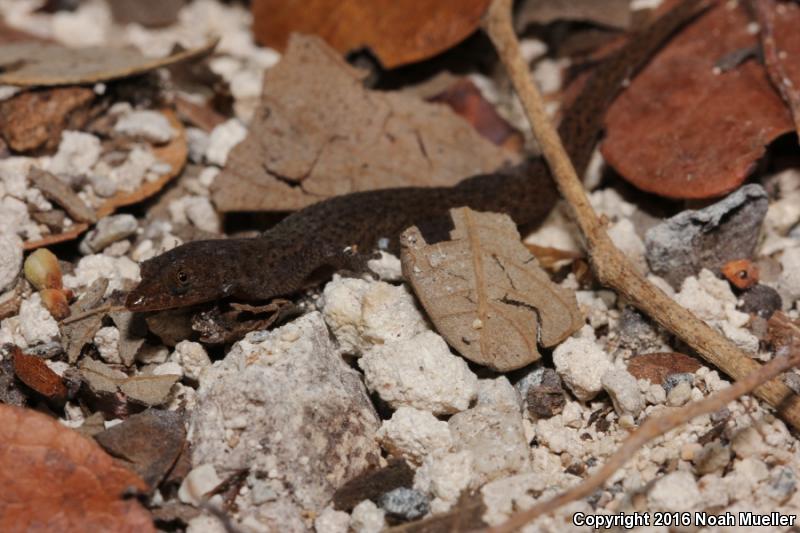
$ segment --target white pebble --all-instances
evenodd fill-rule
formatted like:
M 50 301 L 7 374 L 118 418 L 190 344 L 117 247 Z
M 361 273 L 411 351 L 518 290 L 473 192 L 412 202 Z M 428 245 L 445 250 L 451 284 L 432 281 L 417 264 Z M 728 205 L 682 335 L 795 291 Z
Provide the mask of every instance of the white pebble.
M 316 533 L 347 533 L 349 527 L 350 515 L 343 511 L 337 511 L 332 506 L 328 506 L 314 519 L 314 529 Z
M 182 366 L 184 375 L 191 379 L 198 380 L 204 369 L 211 365 L 211 361 L 204 347 L 199 343 L 186 340 L 182 340 L 176 346 L 171 358 L 177 362 Z
M 566 340 L 553 351 L 553 359 L 557 372 L 564 382 L 580 401 L 587 401 L 597 395 L 602 389 L 602 377 L 612 366 L 608 356 L 594 340 L 585 337 L 577 338 L 572 337 Z M 584 329 L 589 328 L 587 332 L 591 330 L 591 326 L 584 326 Z
M 665 476 L 657 481 L 652 487 L 647 495 L 648 509 L 678 512 L 690 511 L 702 506 L 703 500 L 692 473 L 684 471 L 676 471 Z
M 609 394 L 612 400 L 614 407 L 618 414 L 622 415 L 627 414 L 634 416 L 638 416 L 644 406 L 644 401 L 641 394 L 637 380 L 626 370 L 618 369 L 613 369 L 606 372 L 602 377 L 602 385 Z
M 365 500 L 356 505 L 352 512 L 350 519 L 350 528 L 356 533 L 378 533 L 384 529 L 385 525 L 385 513 L 382 509 L 378 508 L 376 504 L 369 500 Z
M 437 450 L 449 450 L 452 444 L 452 437 L 447 422 L 439 420 L 429 412 L 419 410 L 412 407 L 400 407 L 393 415 L 391 419 L 384 421 L 375 436 L 382 447 L 393 455 L 402 457 L 418 464 L 428 455 Z
M 225 165 L 229 152 L 247 136 L 247 130 L 243 124 L 237 119 L 231 119 L 214 128 L 209 137 L 209 143 L 205 154 L 207 161 L 221 167 Z
M 471 452 L 466 450 L 456 452 L 436 453 L 428 456 L 415 474 L 414 483 L 414 488 L 421 491 L 433 495 L 434 499 L 431 503 L 432 512 L 445 512 L 457 502 L 462 492 L 469 487 L 473 477 L 473 457 Z
M 60 335 L 58 324 L 47 309 L 42 305 L 39 293 L 34 293 L 30 298 L 22 301 L 19 311 L 19 323 L 20 331 L 26 342 L 30 346 L 42 343 L 47 343 L 59 339 Z
M 58 150 L 51 160 L 48 169 L 51 172 L 58 175 L 77 176 L 88 174 L 98 160 L 101 150 L 100 139 L 93 135 L 77 131 L 63 131 Z
M 132 138 L 160 144 L 165 143 L 173 139 L 176 133 L 166 116 L 158 111 L 146 110 L 140 110 L 127 113 L 120 117 L 117 121 L 114 127 L 114 132 Z
M 374 346 L 357 363 L 364 372 L 366 384 L 369 390 L 377 392 L 381 398 L 394 408 L 409 406 L 439 414 L 454 413 L 466 409 L 477 393 L 477 377 L 471 372 L 463 359 L 452 354 L 444 340 L 436 333 L 428 331 L 407 340 Z
M 214 467 L 212 464 L 203 464 L 192 469 L 184 479 L 178 492 L 178 497 L 181 502 L 192 505 L 197 506 L 201 503 L 207 492 L 218 486 L 222 481 L 218 476 Z
M 23 251 L 21 239 L 13 233 L 8 232 L 6 233 L 0 233 L 0 294 L 13 287 L 20 273 L 22 267 Z
M 121 364 L 122 360 L 119 353 L 119 345 L 120 333 L 117 327 L 111 326 L 99 328 L 94 337 L 93 342 L 98 350 L 101 358 L 108 363 L 113 364 Z

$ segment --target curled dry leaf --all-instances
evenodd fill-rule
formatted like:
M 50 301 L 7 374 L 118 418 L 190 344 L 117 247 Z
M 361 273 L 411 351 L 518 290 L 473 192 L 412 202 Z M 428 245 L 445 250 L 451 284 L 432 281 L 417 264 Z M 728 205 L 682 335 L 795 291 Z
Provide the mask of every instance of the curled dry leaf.
M 800 25 L 800 6 L 797 2 L 781 0 L 756 0 L 754 3 L 759 22 L 762 48 L 767 70 L 771 80 L 792 112 L 796 131 L 800 136 L 800 34 L 797 30 Z
M 100 397 L 112 397 L 121 393 L 130 400 L 143 405 L 150 406 L 161 405 L 166 401 L 172 386 L 180 379 L 181 375 L 139 375 L 130 377 L 124 373 L 96 360 L 86 358 L 81 361 L 80 368 L 81 375 L 92 391 Z
M 255 0 L 252 4 L 255 38 L 263 44 L 283 51 L 292 33 L 317 34 L 339 52 L 344 53 L 367 47 L 375 54 L 385 68 L 391 68 L 429 58 L 455 45 L 477 29 L 490 0 L 406 0 L 400 3 L 393 0 L 310 0 L 300 3 L 277 0 Z
M 156 69 L 199 58 L 210 53 L 216 45 L 216 41 L 211 41 L 199 47 L 174 53 L 163 58 L 146 57 L 133 48 L 113 48 L 103 47 L 69 48 L 54 44 L 31 42 L 13 43 L 0 46 L 0 84 L 23 86 L 48 86 L 90 84 L 139 75 Z
M 522 367 L 541 358 L 536 344 L 551 348 L 566 338 L 583 324 L 574 293 L 553 283 L 521 242 L 515 225 L 509 216 L 491 213 L 478 213 L 466 208 L 450 210 L 454 225 L 449 241 L 427 244 L 418 227 L 409 228 L 401 237 L 403 271 L 440 334 L 467 359 L 500 371 L 507 371 Z
M 18 347 L 14 346 L 12 350 L 14 371 L 15 375 L 26 385 L 47 399 L 56 403 L 61 403 L 66 401 L 67 393 L 67 389 L 62 380 L 54 371 L 50 369 L 42 358 L 26 354 Z
M 516 162 L 516 156 L 484 139 L 471 126 L 445 106 L 425 102 L 403 93 L 370 91 L 362 86 L 362 73 L 349 65 L 318 37 L 293 36 L 283 60 L 265 74 L 263 101 L 251 124 L 248 136 L 231 151 L 226 166 L 212 184 L 212 200 L 221 211 L 265 210 L 295 210 L 331 196 L 369 189 L 408 186 L 451 186 L 467 176 L 491 172 L 508 162 Z
M 718 64 L 730 55 L 757 45 L 757 36 L 748 30 L 749 20 L 743 1 L 732 6 L 727 2 L 721 1 L 690 25 L 659 52 L 613 103 L 606 116 L 606 138 L 602 146 L 603 156 L 624 178 L 642 190 L 673 198 L 708 198 L 722 195 L 733 190 L 743 182 L 772 140 L 793 129 L 791 116 L 770 82 L 764 68 L 757 61 L 747 60 L 724 72 Z
M 94 336 L 101 326 L 104 315 L 100 313 L 94 313 L 69 323 L 61 325 L 61 335 L 63 347 L 67 355 L 67 359 L 70 364 L 75 364 L 84 346 L 92 341 Z M 108 284 L 108 278 L 98 278 L 88 289 L 80 299 L 71 306 L 69 313 L 75 317 L 99 306 L 103 300 Z
M 98 219 L 112 214 L 117 208 L 137 203 L 159 192 L 167 183 L 180 174 L 188 158 L 188 147 L 185 130 L 173 110 L 164 109 L 160 111 L 168 118 L 173 129 L 177 132 L 174 138 L 167 144 L 160 146 L 151 146 L 151 150 L 158 161 L 169 164 L 170 169 L 153 181 L 145 181 L 138 190 L 130 192 L 120 192 L 105 201 L 95 212 Z M 25 242 L 24 249 L 29 250 L 74 239 L 89 228 L 88 224 L 76 224 L 67 231 L 57 234 L 47 236 L 39 240 Z
M 137 475 L 118 464 L 93 441 L 60 424 L 57 420 L 32 410 L 0 404 L 0 487 L 0 531 L 56 531 L 67 533 L 93 531 L 140 532 L 153 532 L 154 528 L 149 514 L 135 498 L 124 498 L 130 491 L 144 491 L 147 487 Z

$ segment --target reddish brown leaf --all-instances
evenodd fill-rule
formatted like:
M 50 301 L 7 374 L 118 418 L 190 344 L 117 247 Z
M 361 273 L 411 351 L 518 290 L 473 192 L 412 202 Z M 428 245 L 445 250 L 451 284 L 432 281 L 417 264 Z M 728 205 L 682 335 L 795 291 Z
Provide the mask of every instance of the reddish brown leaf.
M 0 404 L 0 487 L 0 531 L 57 531 L 63 533 L 95 531 L 134 532 L 153 532 L 154 528 L 149 514 L 136 499 L 122 497 L 130 490 L 146 491 L 146 485 L 137 475 L 120 466 L 93 441 L 62 425 L 56 420 L 35 411 Z
M 719 1 L 718 5 L 692 24 L 659 53 L 612 105 L 606 117 L 607 135 L 602 147 L 603 156 L 624 178 L 643 190 L 674 198 L 708 198 L 728 193 L 741 184 L 765 150 L 765 146 L 777 137 L 792 130 L 791 116 L 770 83 L 764 68 L 756 61 L 748 60 L 724 72 L 716 65 L 733 54 L 757 45 L 757 37 L 748 30 L 749 19 L 742 2 L 731 8 L 728 2 Z
M 800 34 L 797 30 L 800 26 L 800 4 L 792 1 L 764 0 L 758 0 L 755 4 L 761 31 L 762 47 L 767 68 L 770 78 L 791 110 L 794 118 L 796 132 L 800 135 Z
M 490 0 L 408 0 L 401 2 L 394 0 L 308 0 L 304 2 L 287 2 L 283 0 L 253 0 L 254 35 L 260 43 L 282 50 L 287 46 L 289 35 L 294 32 L 319 35 L 338 51 L 343 53 L 366 47 L 370 48 L 386 68 L 392 68 L 431 57 L 461 41 L 478 28 L 482 16 Z
M 663 353 L 652 353 L 634 356 L 628 362 L 628 370 L 632 375 L 638 379 L 646 379 L 652 383 L 657 384 L 661 384 L 669 375 L 677 373 L 693 373 L 700 367 L 700 363 L 694 358 L 684 354 L 673 352 L 665 352 Z
M 753 263 L 745 258 L 728 262 L 721 269 L 721 271 L 728 281 L 740 289 L 747 289 L 758 283 L 759 279 L 759 268 Z
M 26 385 L 49 400 L 56 402 L 62 402 L 66 400 L 67 390 L 60 377 L 48 367 L 43 359 L 35 356 L 24 354 L 20 348 L 15 346 L 12 350 L 13 356 L 13 362 L 15 375 Z
M 444 103 L 473 126 L 482 136 L 497 145 L 518 153 L 522 151 L 524 139 L 519 131 L 518 131 L 497 113 L 496 109 L 485 99 L 478 88 L 468 79 L 461 79 L 456 81 L 445 90 L 430 99 L 430 101 Z
M 22 92 L 0 103 L 0 133 L 12 150 L 23 152 L 39 149 L 53 150 L 57 148 L 63 129 L 81 129 L 90 118 L 89 108 L 96 95 L 91 88 L 77 87 L 66 87 Z

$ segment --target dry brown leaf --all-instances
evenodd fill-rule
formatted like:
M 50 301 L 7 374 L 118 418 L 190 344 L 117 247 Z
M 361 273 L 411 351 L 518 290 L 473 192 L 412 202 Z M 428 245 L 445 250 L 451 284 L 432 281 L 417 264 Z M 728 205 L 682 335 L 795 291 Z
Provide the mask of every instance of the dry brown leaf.
M 39 149 L 54 150 L 60 141 L 62 131 L 66 129 L 82 129 L 90 118 L 90 107 L 96 96 L 92 88 L 74 87 L 65 87 L 42 90 L 24 91 L 0 102 L 0 134 L 12 150 L 19 152 L 26 152 Z
M 584 321 L 578 309 L 574 293 L 553 284 L 522 243 L 514 222 L 506 215 L 476 212 L 466 208 L 450 210 L 454 225 L 448 241 L 428 245 L 417 227 L 409 228 L 401 237 L 403 271 L 440 334 L 467 359 L 500 371 L 507 371 L 522 367 L 541 358 L 536 345 L 551 347 L 559 343 L 580 327 Z
M 301 3 L 282 0 L 255 0 L 252 5 L 255 38 L 261 43 L 280 50 L 286 48 L 292 33 L 317 34 L 342 54 L 368 46 L 385 68 L 392 68 L 431 57 L 458 43 L 478 28 L 482 16 L 490 0 L 407 0 L 400 2 L 393 0 L 309 0 Z
M 96 360 L 86 358 L 81 361 L 80 368 L 81 375 L 94 393 L 99 396 L 114 396 L 121 393 L 131 401 L 148 406 L 155 406 L 163 404 L 167 400 L 171 387 L 182 377 L 178 375 L 140 375 L 129 377 L 124 373 Z
M 800 135 L 800 33 L 798 29 L 800 25 L 800 6 L 797 2 L 781 0 L 758 0 L 754 2 L 760 26 L 762 48 L 767 70 L 771 80 L 791 110 L 794 118 L 796 132 Z
M 117 311 L 108 313 L 120 332 L 120 336 L 118 345 L 120 358 L 124 366 L 130 367 L 133 363 L 137 352 L 145 341 L 145 337 L 147 333 L 146 325 L 141 314 L 137 314 L 127 311 Z
M 75 364 L 84 346 L 91 341 L 101 326 L 104 313 L 95 313 L 61 326 L 62 345 L 67 355 L 67 359 L 70 364 Z M 71 316 L 77 316 L 97 307 L 102 303 L 108 284 L 108 278 L 98 278 L 87 290 L 81 298 L 71 306 L 70 311 Z
M 152 182 L 146 181 L 135 191 L 118 193 L 107 200 L 97 209 L 96 214 L 98 219 L 112 214 L 117 208 L 137 203 L 159 192 L 167 183 L 180 174 L 188 158 L 188 147 L 185 130 L 173 110 L 163 109 L 161 111 L 168 119 L 173 129 L 177 132 L 174 138 L 167 144 L 160 146 L 151 146 L 151 151 L 158 160 L 169 165 L 171 169 Z M 47 236 L 41 239 L 24 243 L 24 250 L 30 250 L 74 239 L 88 229 L 89 224 L 74 224 L 70 229 L 61 233 Z
M 153 532 L 154 528 L 149 514 L 135 498 L 123 498 L 131 490 L 144 491 L 148 487 L 136 474 L 119 465 L 93 441 L 62 425 L 57 420 L 32 410 L 0 404 L 0 487 L 0 531 L 57 531 L 61 533 L 83 533 L 88 531 Z
M 252 121 L 248 137 L 231 151 L 226 166 L 213 182 L 212 197 L 220 211 L 267 210 L 295 210 L 330 196 L 377 188 L 408 186 L 451 186 L 467 176 L 494 171 L 506 162 L 515 162 L 517 157 L 485 140 L 466 122 L 444 105 L 427 103 L 406 94 L 371 91 L 363 87 L 361 73 L 346 63 L 318 37 L 294 36 L 282 61 L 265 74 L 263 102 Z
M 695 358 L 681 353 L 673 352 L 660 352 L 637 355 L 629 359 L 627 369 L 636 379 L 645 379 L 654 384 L 661 385 L 669 375 L 677 373 L 693 373 L 701 367 L 700 362 Z
M 631 23 L 630 0 L 524 0 L 516 17 L 515 23 L 520 30 L 531 23 L 546 24 L 559 20 L 574 20 L 594 23 L 600 25 L 623 29 L 629 27 Z
M 33 166 L 28 177 L 32 184 L 42 192 L 44 196 L 53 201 L 62 207 L 70 217 L 78 222 L 90 222 L 94 223 L 96 220 L 96 214 L 71 188 L 68 184 L 51 173 Z
M 649 63 L 613 103 L 606 116 L 606 137 L 601 148 L 604 157 L 624 178 L 642 190 L 668 197 L 701 199 L 723 195 L 737 188 L 750 173 L 770 142 L 793 129 L 791 115 L 771 84 L 763 66 L 752 59 L 726 69 L 719 67 L 758 45 L 757 36 L 749 30 L 750 19 L 744 5 L 718 1 L 715 6 L 670 41 Z
M 39 394 L 52 401 L 57 403 L 65 401 L 67 396 L 67 389 L 60 378 L 54 371 L 50 369 L 42 358 L 31 355 L 24 354 L 19 347 L 14 346 L 12 350 L 14 370 L 16 376 L 26 385 Z
M 125 461 L 129 467 L 140 475 L 151 488 L 155 488 L 174 465 L 184 447 L 186 436 L 186 432 L 182 415 L 176 412 L 150 409 L 141 413 L 133 415 L 121 423 L 96 434 L 94 438 L 100 445 L 115 457 Z
M 216 41 L 211 41 L 199 47 L 175 53 L 163 58 L 150 58 L 143 55 L 137 50 L 130 48 L 91 47 L 83 48 L 69 48 L 54 44 L 27 42 L 7 44 L 0 46 L 0 84 L 23 86 L 48 86 L 90 84 L 144 74 L 155 69 L 198 58 L 210 53 L 216 45 Z

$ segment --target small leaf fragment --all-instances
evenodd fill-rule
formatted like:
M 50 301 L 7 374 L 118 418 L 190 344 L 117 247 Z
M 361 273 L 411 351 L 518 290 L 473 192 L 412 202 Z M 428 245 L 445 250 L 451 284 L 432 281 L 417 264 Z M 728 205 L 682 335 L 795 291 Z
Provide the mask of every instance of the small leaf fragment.
M 42 396 L 56 403 L 65 402 L 67 395 L 67 389 L 62 380 L 54 371 L 50 369 L 42 358 L 35 356 L 25 354 L 20 348 L 15 346 L 12 350 L 14 371 L 15 375 L 26 385 Z
M 539 359 L 537 344 L 548 347 L 558 344 L 584 324 L 573 293 L 554 284 L 521 242 L 514 222 L 506 215 L 474 212 L 466 207 L 449 211 L 455 225 L 448 241 L 428 245 L 417 227 L 409 228 L 401 237 L 403 271 L 438 330 L 450 345 L 471 361 L 502 371 L 519 368 Z

